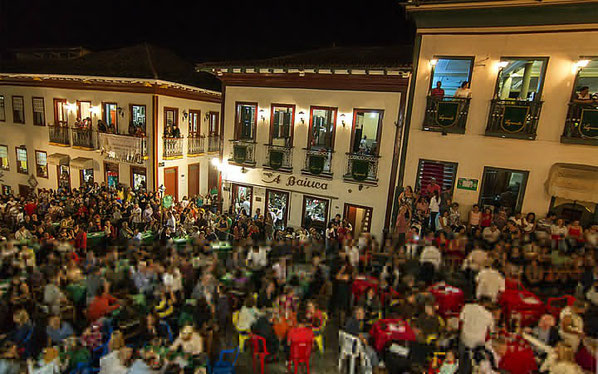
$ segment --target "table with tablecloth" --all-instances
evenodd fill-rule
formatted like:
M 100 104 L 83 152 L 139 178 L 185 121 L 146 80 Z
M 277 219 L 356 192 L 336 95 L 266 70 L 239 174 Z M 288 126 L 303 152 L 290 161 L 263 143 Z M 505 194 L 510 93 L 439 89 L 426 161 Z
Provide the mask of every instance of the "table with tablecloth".
M 532 348 L 526 340 L 519 336 L 512 334 L 501 334 L 507 342 L 507 349 L 505 355 L 500 360 L 498 365 L 500 369 L 507 371 L 511 374 L 529 374 L 536 371 L 538 369 Z
M 230 242 L 226 241 L 217 241 L 219 242 L 215 242 L 211 243 L 211 247 L 212 251 L 217 253 L 217 255 L 220 261 L 226 261 L 230 253 L 232 253 L 232 246 Z
M 414 332 L 411 328 L 408 323 L 400 319 L 380 319 L 373 324 L 370 330 L 370 335 L 373 340 L 373 346 L 375 350 L 379 352 L 383 350 L 387 343 L 393 341 L 414 341 L 416 337 Z
M 444 317 L 452 312 L 457 313 L 461 310 L 464 304 L 464 294 L 462 290 L 456 287 L 441 282 L 434 285 L 430 288 L 430 292 L 435 298 L 439 313 Z
M 377 293 L 378 287 L 378 279 L 374 277 L 357 276 L 353 281 L 351 290 L 355 303 L 368 289 L 373 287 Z
M 515 289 L 507 289 L 500 295 L 498 303 L 502 308 L 504 314 L 508 321 L 513 316 L 511 315 L 516 313 L 521 315 L 520 326 L 528 326 L 535 323 L 545 312 L 545 307 L 541 300 L 533 293 L 523 289 L 519 290 Z
M 103 245 L 105 241 L 106 235 L 104 231 L 99 231 L 97 232 L 91 232 L 87 233 L 87 245 L 90 249 L 91 248 L 99 247 Z

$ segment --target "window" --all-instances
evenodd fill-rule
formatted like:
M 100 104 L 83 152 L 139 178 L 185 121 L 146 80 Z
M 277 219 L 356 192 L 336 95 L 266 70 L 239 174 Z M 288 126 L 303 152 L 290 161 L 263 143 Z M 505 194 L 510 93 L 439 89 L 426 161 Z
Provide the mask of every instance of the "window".
M 178 109 L 176 108 L 166 108 L 165 106 L 164 111 L 164 121 L 166 126 L 172 126 L 177 125 L 178 127 Z
M 4 122 L 5 120 L 6 122 L 5 105 L 5 101 L 4 96 L 0 95 L 0 121 Z
M 219 134 L 219 113 L 217 112 L 209 112 L 209 136 L 218 136 Z
M 71 185 L 70 176 L 70 167 L 67 165 L 58 165 L 57 167 L 58 187 L 62 189 L 69 190 L 70 190 Z
M 485 167 L 482 182 L 481 193 L 478 201 L 482 208 L 489 207 L 493 209 L 504 208 L 508 216 L 516 212 L 520 212 L 528 177 L 529 172 L 525 171 L 506 169 L 491 167 Z
M 470 82 L 471 80 L 473 65 L 473 57 L 435 57 L 436 63 L 433 68 L 432 73 L 432 78 L 430 81 L 430 93 L 434 96 L 455 96 L 455 92 L 465 82 Z
M 0 145 L 0 169 L 5 170 L 9 170 L 8 148 L 8 147 L 4 145 Z
M 329 201 L 328 199 L 304 195 L 303 201 L 302 224 L 303 227 L 308 229 L 314 227 L 324 231 L 328 219 Z
M 77 120 L 81 121 L 92 117 L 91 106 L 91 102 L 89 101 L 77 101 Z
M 355 109 L 353 117 L 353 128 L 351 153 L 355 153 L 368 155 L 377 156 L 379 152 L 379 143 L 383 113 L 381 110 L 369 110 Z
M 15 123 L 25 124 L 24 101 L 23 96 L 12 96 L 13 121 Z
M 33 115 L 33 124 L 36 126 L 45 126 L 45 109 L 44 98 L 42 97 L 33 97 L 32 99 Z
M 598 58 L 589 59 L 588 57 L 587 61 L 588 61 L 587 65 L 581 68 L 578 72 L 575 83 L 574 87 L 575 93 L 579 93 L 583 87 L 588 87 L 588 95 L 591 97 L 598 97 Z M 574 94 L 573 98 L 576 99 L 578 95 Z
M 269 214 L 272 219 L 273 226 L 275 230 L 282 230 L 286 229 L 287 219 L 287 214 L 289 203 L 289 194 L 288 192 L 266 189 L 266 214 Z
M 271 108 L 271 137 L 270 141 L 272 145 L 290 147 L 292 146 L 295 111 L 295 105 L 273 104 Z
M 257 103 L 242 103 L 236 102 L 236 117 L 235 136 L 235 140 L 255 140 L 255 132 L 257 120 Z
M 12 187 L 8 185 L 4 185 L 3 183 L 2 188 L 2 194 L 6 196 L 11 195 L 12 193 Z
M 131 114 L 131 121 L 135 129 L 135 134 L 141 134 L 145 135 L 146 131 L 146 105 L 139 105 L 133 104 L 130 106 Z
M 17 172 L 23 174 L 28 174 L 28 163 L 27 152 L 26 148 L 16 147 L 17 168 Z
M 117 132 L 118 127 L 117 120 L 118 115 L 117 112 L 117 103 L 103 103 L 103 120 L 107 127 L 110 132 Z
M 114 163 L 104 162 L 105 176 L 106 185 L 111 188 L 117 188 L 119 183 L 119 165 Z
M 335 108 L 321 107 L 311 107 L 309 136 L 308 145 L 308 149 L 322 150 L 326 150 L 330 151 L 334 149 L 334 140 L 337 109 Z
M 249 186 L 246 186 L 234 184 L 232 186 L 232 198 L 233 212 L 236 214 L 241 214 L 243 211 L 247 216 L 251 216 L 252 210 L 251 212 L 252 204 L 253 188 Z
M 142 189 L 146 189 L 147 187 L 147 183 L 146 170 L 145 168 L 137 167 L 131 167 L 131 187 L 135 190 Z
M 198 110 L 189 110 L 189 122 L 188 120 L 189 128 L 189 136 L 192 137 L 199 137 L 200 135 L 201 117 L 201 112 Z
M 496 91 L 497 98 L 502 100 L 513 99 L 531 101 L 540 101 L 545 72 L 548 58 L 502 58 L 500 62 L 501 66 L 498 76 Z
M 37 177 L 46 178 L 48 178 L 48 172 L 47 153 L 43 151 L 35 151 L 36 169 L 36 173 Z
M 94 182 L 94 169 L 92 168 L 90 169 L 81 169 L 80 172 L 80 184 L 82 185 L 89 184 L 93 184 Z
M 68 125 L 68 116 L 67 103 L 66 99 L 54 99 L 54 126 L 64 126 Z
M 428 187 L 434 177 L 436 183 L 440 186 L 442 191 L 448 191 L 452 192 L 455 182 L 457 167 L 457 163 L 436 161 L 420 159 L 419 161 L 417 177 L 415 185 L 416 187 L 416 191 L 424 191 L 425 195 Z

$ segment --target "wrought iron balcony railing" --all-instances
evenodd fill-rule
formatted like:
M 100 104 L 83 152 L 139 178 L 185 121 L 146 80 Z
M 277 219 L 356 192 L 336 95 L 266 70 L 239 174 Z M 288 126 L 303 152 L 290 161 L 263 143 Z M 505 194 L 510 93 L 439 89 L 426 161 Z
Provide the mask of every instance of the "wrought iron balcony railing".
M 332 176 L 332 156 L 334 151 L 325 148 L 319 149 L 313 149 L 305 149 L 306 155 L 304 168 L 302 172 L 307 174 L 318 175 L 322 174 L 328 176 Z
M 232 146 L 232 152 L 231 159 L 235 164 L 242 165 L 251 166 L 255 166 L 256 163 L 255 158 L 255 153 L 256 143 L 252 141 L 240 140 L 231 140 Z
M 423 125 L 423 129 L 427 131 L 435 131 L 445 133 L 455 133 L 464 134 L 465 130 L 469 108 L 470 98 L 445 97 L 439 98 L 428 95 L 427 100 L 425 116 Z
M 598 102 L 590 102 L 586 103 L 574 102 L 570 102 L 568 112 L 563 133 L 561 140 L 562 143 L 569 143 L 593 145 L 598 145 Z
M 94 131 L 88 128 L 79 128 L 73 127 L 71 131 L 72 137 L 72 143 L 73 147 L 79 147 L 85 149 L 92 150 L 96 149 L 96 144 L 94 135 Z
M 534 140 L 536 136 L 536 132 L 542 106 L 542 101 L 511 100 L 493 99 L 491 103 L 489 118 L 485 134 L 488 136 L 505 137 L 523 139 Z
M 183 157 L 184 139 L 183 137 L 178 138 L 164 137 L 163 140 L 163 159 L 175 159 Z
M 345 175 L 342 177 L 346 180 L 360 182 L 369 182 L 376 183 L 378 179 L 377 175 L 378 169 L 378 161 L 380 157 L 375 155 L 371 155 L 354 153 L 347 153 L 347 169 Z
M 292 152 L 293 148 L 291 147 L 281 146 L 269 144 L 265 144 L 266 150 L 266 160 L 264 166 L 275 170 L 292 171 L 293 165 Z
M 219 152 L 220 150 L 221 144 L 220 137 L 217 135 L 212 135 L 208 136 L 208 152 Z
M 70 146 L 69 127 L 65 125 L 64 126 L 58 125 L 48 125 L 49 133 L 49 142 L 55 145 L 66 146 Z
M 189 136 L 188 139 L 187 155 L 190 156 L 194 156 L 199 155 L 204 153 L 205 141 L 205 137 L 203 136 Z

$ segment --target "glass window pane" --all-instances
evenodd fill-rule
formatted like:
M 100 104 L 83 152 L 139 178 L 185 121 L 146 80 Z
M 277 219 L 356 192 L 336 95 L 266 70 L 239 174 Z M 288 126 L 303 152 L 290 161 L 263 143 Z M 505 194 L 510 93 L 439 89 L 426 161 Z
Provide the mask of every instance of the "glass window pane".
M 305 215 L 304 219 L 313 222 L 318 222 L 325 223 L 327 218 L 327 206 L 328 202 L 327 200 L 309 197 L 305 197 Z
M 354 122 L 355 121 L 352 152 L 357 153 L 371 155 L 377 155 L 378 151 L 378 134 L 381 117 L 381 112 L 377 111 L 360 111 L 355 114 Z
M 13 108 L 13 121 L 16 123 L 23 123 L 25 122 L 24 115 L 24 102 L 23 97 L 17 96 L 13 96 L 12 100 Z
M 290 140 L 292 132 L 293 120 L 293 113 L 294 109 L 293 107 L 279 106 L 274 106 L 272 112 L 273 118 L 271 119 L 272 123 L 272 142 L 274 145 L 285 146 L 290 146 Z
M 18 171 L 22 173 L 27 173 L 28 171 L 27 153 L 26 149 L 21 148 L 17 148 L 17 163 Z
M 5 113 L 5 101 L 4 96 L 0 96 L 0 121 L 4 121 L 6 120 Z
M 44 99 L 42 98 L 34 98 L 32 99 L 33 107 L 33 115 L 34 125 L 42 126 L 45 125 L 44 101 Z
M 588 87 L 588 96 L 598 98 L 598 60 L 591 60 L 586 67 L 583 67 L 579 72 L 576 83 L 575 90 L 577 94 L 583 87 Z
M 501 62 L 506 65 L 501 69 L 498 78 L 498 98 L 504 100 L 509 99 L 530 100 L 528 101 L 540 100 L 540 91 L 544 77 L 545 64 L 546 60 L 530 59 L 502 59 Z
M 250 140 L 254 138 L 255 126 L 255 118 L 257 110 L 257 105 L 242 104 L 238 104 L 237 111 L 238 125 L 238 129 L 237 138 L 239 139 Z
M 312 109 L 312 119 L 310 139 L 310 148 L 315 149 L 320 149 L 333 150 L 333 140 L 336 112 L 334 109 Z
M 8 147 L 4 146 L 0 146 L 0 167 L 5 170 L 8 170 L 9 166 L 8 155 Z
M 133 105 L 132 108 L 132 120 L 133 124 L 137 127 L 141 127 L 145 130 L 146 118 L 146 110 L 145 106 L 141 105 Z
M 83 120 L 89 118 L 91 119 L 91 102 L 85 101 L 81 102 L 79 102 L 79 111 L 78 118 L 79 120 Z
M 46 178 L 48 177 L 47 160 L 47 154 L 44 152 L 36 151 L 36 160 L 37 176 Z
M 433 96 L 435 93 L 439 96 L 454 96 L 457 89 L 465 82 L 470 82 L 471 78 L 472 63 L 472 59 L 466 58 L 438 58 L 435 66 L 434 67 L 432 81 L 431 80 L 432 89 L 439 89 L 443 91 L 436 91 L 432 92 Z M 438 86 L 438 82 L 440 82 L 440 86 Z

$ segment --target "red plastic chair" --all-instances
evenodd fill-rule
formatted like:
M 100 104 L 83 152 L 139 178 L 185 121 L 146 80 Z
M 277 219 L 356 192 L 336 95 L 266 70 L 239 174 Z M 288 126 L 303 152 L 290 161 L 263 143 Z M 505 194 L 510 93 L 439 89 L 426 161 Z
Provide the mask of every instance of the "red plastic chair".
M 299 366 L 302 364 L 305 366 L 307 374 L 310 374 L 310 366 L 309 362 L 313 345 L 313 341 L 300 341 L 298 342 L 292 342 L 290 349 L 290 352 L 288 366 L 288 372 L 291 373 L 291 364 L 295 365 L 294 366 L 294 374 L 298 373 Z
M 563 309 L 567 306 L 571 306 L 575 302 L 576 298 L 570 295 L 566 295 L 561 297 L 552 297 L 547 300 L 546 306 L 547 312 L 553 316 L 554 318 L 558 320 L 559 315 L 562 309 Z
M 256 362 L 259 357 L 260 366 L 261 370 L 260 373 L 264 374 L 265 370 L 265 357 L 271 354 L 267 350 L 265 338 L 255 334 L 250 334 L 250 341 L 252 353 L 252 358 L 253 372 L 256 373 Z

